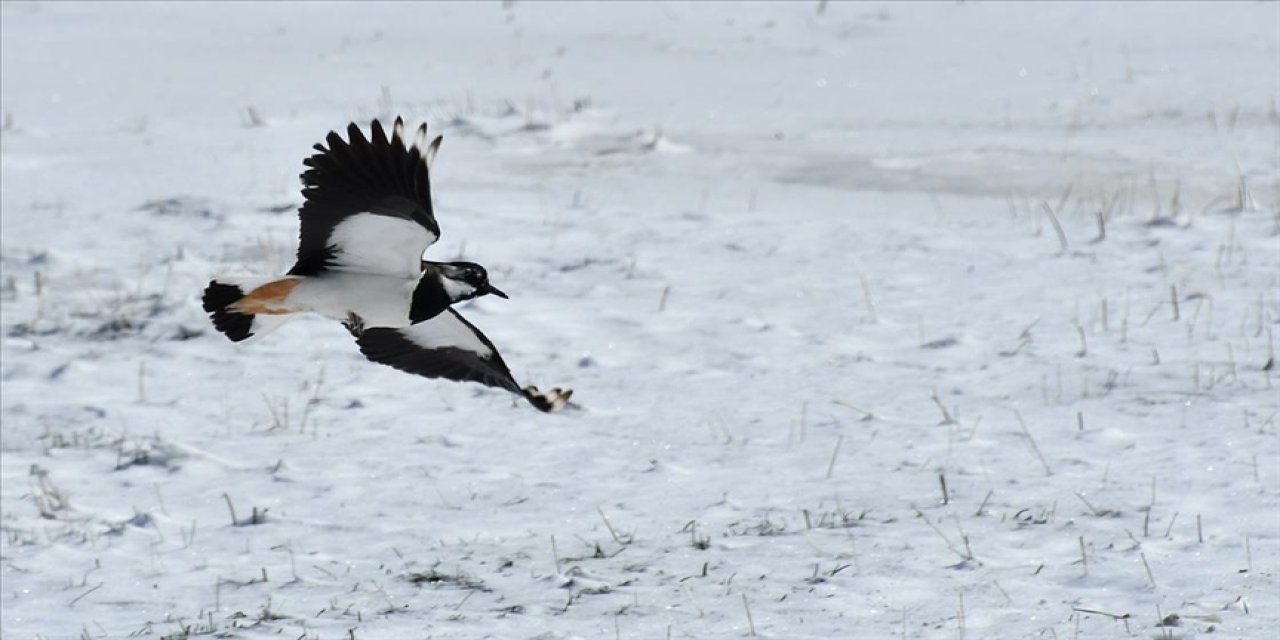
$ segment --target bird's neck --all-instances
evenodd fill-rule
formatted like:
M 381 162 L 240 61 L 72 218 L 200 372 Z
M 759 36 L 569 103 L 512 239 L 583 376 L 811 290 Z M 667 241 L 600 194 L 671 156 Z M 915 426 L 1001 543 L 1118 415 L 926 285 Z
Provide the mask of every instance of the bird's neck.
M 442 312 L 456 300 L 451 297 L 445 283 L 447 281 L 435 270 L 428 267 L 421 276 L 413 292 L 410 307 L 409 314 L 411 323 L 417 323 L 434 317 Z

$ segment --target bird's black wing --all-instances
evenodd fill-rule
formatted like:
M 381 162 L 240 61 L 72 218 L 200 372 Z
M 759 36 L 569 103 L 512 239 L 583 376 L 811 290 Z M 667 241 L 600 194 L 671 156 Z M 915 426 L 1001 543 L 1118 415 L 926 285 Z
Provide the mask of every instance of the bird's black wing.
M 428 166 L 440 141 L 439 136 L 425 149 L 426 124 L 419 126 L 412 146 L 406 144 L 403 121 L 397 117 L 390 139 L 377 119 L 372 122 L 372 136 L 368 140 L 354 122 L 348 126 L 348 141 L 335 132 L 328 133 L 325 144 L 314 145 L 318 152 L 303 161 L 308 168 L 302 175 L 304 203 L 299 212 L 301 230 L 297 260 L 290 275 L 313 275 L 326 269 L 409 276 L 419 274 L 422 254 L 441 234 L 433 213 Z
M 534 387 L 520 388 L 491 341 L 453 309 L 449 309 L 429 319 L 404 328 L 372 327 L 357 332 L 357 344 L 368 359 L 410 373 L 426 377 L 475 382 L 519 394 L 540 410 L 549 412 L 563 407 L 572 392 L 556 389 L 542 394 Z

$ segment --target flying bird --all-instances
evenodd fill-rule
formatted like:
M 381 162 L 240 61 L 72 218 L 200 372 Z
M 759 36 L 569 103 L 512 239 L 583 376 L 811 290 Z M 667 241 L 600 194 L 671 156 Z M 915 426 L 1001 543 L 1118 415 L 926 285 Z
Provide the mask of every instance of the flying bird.
M 427 146 L 427 124 L 418 127 L 411 146 L 406 140 L 403 120 L 397 117 L 389 137 L 380 122 L 374 119 L 369 139 L 354 122 L 347 127 L 347 139 L 332 131 L 304 163 L 307 168 L 301 175 L 304 203 L 299 210 L 300 238 L 296 263 L 284 277 L 214 278 L 205 289 L 202 302 L 216 329 L 236 343 L 272 329 L 293 314 L 314 313 L 343 322 L 368 360 L 424 377 L 476 382 L 520 395 L 541 411 L 551 412 L 566 406 L 573 391 L 556 387 L 546 392 L 518 384 L 492 342 L 452 307 L 456 303 L 490 294 L 504 298 L 509 297 L 491 283 L 484 267 L 470 262 L 430 262 L 423 252 L 441 236 L 432 205 L 429 170 L 442 138 L 438 135 Z

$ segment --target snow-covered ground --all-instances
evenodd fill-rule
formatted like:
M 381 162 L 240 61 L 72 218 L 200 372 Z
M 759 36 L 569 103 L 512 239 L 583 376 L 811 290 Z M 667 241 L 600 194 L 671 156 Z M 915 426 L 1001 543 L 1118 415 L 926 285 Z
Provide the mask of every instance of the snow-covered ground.
M 672 4 L 33 4 L 0 3 L 2 277 L 0 632 L 4 638 L 722 638 L 1056 638 L 1273 637 L 1280 624 L 1280 118 L 1280 4 Z M 253 342 L 233 345 L 208 326 L 197 297 L 213 273 L 287 270 L 294 250 L 300 162 L 329 129 L 399 114 L 446 136 L 433 179 L 443 238 L 430 255 L 485 263 L 512 300 L 484 299 L 465 307 L 524 382 L 573 388 L 581 409 L 548 416 L 491 389 L 420 379 L 364 361 L 341 325 L 305 317 Z

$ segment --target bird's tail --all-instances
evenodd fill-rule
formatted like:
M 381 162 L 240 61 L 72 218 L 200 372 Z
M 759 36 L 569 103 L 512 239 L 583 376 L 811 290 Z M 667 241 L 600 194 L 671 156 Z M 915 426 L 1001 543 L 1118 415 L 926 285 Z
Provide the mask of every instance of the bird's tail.
M 211 281 L 203 293 L 203 308 L 209 314 L 216 329 L 224 334 L 231 340 L 237 342 L 269 332 L 284 323 L 290 316 L 287 309 L 280 304 L 301 278 L 294 277 L 220 277 Z

